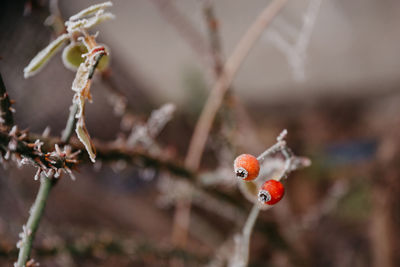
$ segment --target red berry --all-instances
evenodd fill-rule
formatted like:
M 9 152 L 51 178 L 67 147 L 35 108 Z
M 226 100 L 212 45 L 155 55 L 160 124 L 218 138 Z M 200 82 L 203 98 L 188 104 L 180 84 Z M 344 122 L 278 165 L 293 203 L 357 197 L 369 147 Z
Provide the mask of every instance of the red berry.
M 260 202 L 270 205 L 273 205 L 280 201 L 283 198 L 285 191 L 283 184 L 281 182 L 274 180 L 268 180 L 262 185 L 260 190 L 258 194 L 258 198 Z
M 235 159 L 234 164 L 235 173 L 236 177 L 242 179 L 246 181 L 253 180 L 258 176 L 260 168 L 259 162 L 257 158 L 252 155 L 248 154 L 242 154 Z

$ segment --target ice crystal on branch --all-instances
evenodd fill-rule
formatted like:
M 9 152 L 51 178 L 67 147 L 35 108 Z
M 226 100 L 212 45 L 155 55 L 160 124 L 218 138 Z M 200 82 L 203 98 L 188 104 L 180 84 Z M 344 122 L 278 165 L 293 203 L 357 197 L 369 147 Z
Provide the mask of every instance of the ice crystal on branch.
M 175 110 L 175 106 L 171 103 L 167 103 L 158 109 L 153 111 L 152 112 L 146 124 L 138 125 L 134 126 L 130 135 L 128 138 L 127 143 L 128 145 L 133 147 L 137 144 L 142 144 L 145 148 L 149 148 L 154 142 L 154 140 L 157 136 L 171 119 Z

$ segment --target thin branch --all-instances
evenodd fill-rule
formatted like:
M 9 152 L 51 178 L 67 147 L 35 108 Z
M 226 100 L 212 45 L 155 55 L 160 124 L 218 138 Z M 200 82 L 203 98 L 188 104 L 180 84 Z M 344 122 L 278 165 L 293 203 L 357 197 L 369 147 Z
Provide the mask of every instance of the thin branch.
M 13 116 L 13 109 L 11 106 L 11 102 L 7 93 L 5 85 L 2 78 L 1 73 L 0 74 L 0 123 L 8 127 L 12 127 L 14 123 Z
M 223 72 L 215 84 L 213 90 L 211 91 L 204 108 L 197 123 L 189 148 L 185 164 L 190 169 L 196 170 L 199 166 L 201 158 L 207 138 L 216 114 L 223 99 L 224 94 L 231 84 L 237 72 L 248 54 L 255 43 L 272 20 L 286 4 L 287 0 L 275 0 L 270 4 L 268 5 L 247 31 L 238 44 L 224 66 Z
M 16 265 L 18 267 L 24 267 L 29 259 L 32 246 L 35 235 L 37 230 L 46 205 L 47 199 L 51 189 L 53 183 L 53 179 L 46 177 L 43 173 L 41 181 L 40 187 L 34 203 L 30 211 L 30 215 L 27 224 L 23 226 L 23 231 L 20 235 L 21 239 L 17 245 L 19 248 L 18 261 Z
M 221 43 L 219 29 L 219 23 L 215 15 L 214 9 L 211 0 L 203 0 L 204 3 L 203 8 L 203 12 L 205 20 L 207 25 L 209 44 L 212 56 L 213 61 L 214 73 L 217 80 L 222 72 L 223 68 L 223 60 Z
M 245 224 L 242 231 L 241 236 L 237 236 L 235 242 L 236 247 L 235 248 L 235 253 L 233 258 L 228 267 L 243 267 L 247 266 L 249 257 L 250 243 L 251 235 L 253 231 L 254 226 L 259 214 L 260 210 L 257 204 L 255 204 L 249 214 Z
M 73 230 L 63 228 L 62 236 L 55 235 L 54 238 L 62 238 L 67 235 L 73 235 L 63 242 L 57 242 L 49 244 L 45 242 L 37 245 L 37 250 L 42 258 L 46 258 L 54 262 L 54 258 L 63 255 L 67 255 L 73 257 L 83 257 L 90 260 L 99 260 L 98 250 L 100 249 L 104 256 L 115 256 L 127 258 L 131 260 L 139 260 L 144 264 L 146 263 L 155 265 L 154 258 L 160 266 L 166 259 L 174 257 L 181 257 L 195 266 L 200 266 L 207 258 L 196 253 L 183 250 L 179 250 L 163 246 L 156 242 L 137 241 L 131 237 L 122 237 L 116 233 L 109 232 L 105 235 L 101 232 L 97 232 L 86 229 L 78 229 L 74 226 Z M 13 245 L 5 240 L 0 241 L 0 254 L 2 259 L 16 257 L 17 251 Z M 82 238 L 86 241 L 82 244 Z M 64 263 L 63 266 L 71 266 Z M 79 235 L 74 234 L 79 232 Z
M 180 162 L 159 158 L 151 155 L 144 151 L 136 149 L 130 149 L 123 145 L 119 145 L 114 143 L 102 142 L 98 140 L 94 140 L 98 154 L 97 156 L 100 161 L 105 162 L 115 162 L 120 160 L 136 164 L 145 167 L 151 167 L 160 170 L 164 170 L 169 172 L 172 174 L 189 179 L 193 178 L 194 174 L 183 166 Z M 43 138 L 39 135 L 23 133 L 17 133 L 17 138 L 12 142 L 16 142 L 16 149 L 10 152 L 12 154 L 16 154 L 18 158 L 27 158 L 31 160 L 31 162 L 35 162 L 48 168 L 54 167 L 59 168 L 65 164 L 69 169 L 73 168 L 78 164 L 71 162 L 66 162 L 60 159 L 55 162 L 49 162 L 46 156 L 54 146 L 56 144 L 65 144 L 60 138 L 54 137 L 49 137 Z M 0 128 L 0 149 L 4 154 L 7 148 L 8 150 L 8 145 L 13 139 L 5 129 Z M 72 151 L 76 151 L 84 149 L 83 145 L 75 139 L 67 144 L 71 147 Z M 85 153 L 81 153 L 78 155 L 79 163 L 86 163 L 91 161 Z M 34 148 L 34 142 L 39 139 L 42 143 L 43 142 L 42 153 L 38 153 Z M 22 135 L 26 135 L 23 139 L 19 137 Z M 69 127 L 73 128 L 73 124 Z
M 76 104 L 72 104 L 70 108 L 70 115 L 69 115 L 65 129 L 62 134 L 61 140 L 66 140 L 63 142 L 67 143 L 70 139 L 74 129 L 76 121 L 76 117 L 75 116 L 78 111 L 78 105 Z
M 42 172 L 40 187 L 38 192 L 34 203 L 31 209 L 27 224 L 23 227 L 23 231 L 21 234 L 21 243 L 19 243 L 19 251 L 18 260 L 16 266 L 19 267 L 24 267 L 26 263 L 29 259 L 32 247 L 36 232 L 39 226 L 40 221 L 43 214 L 50 191 L 55 183 L 55 181 L 52 176 L 46 177 Z M 64 130 L 62 141 L 68 143 L 72 132 L 74 128 L 75 116 L 78 109 L 71 107 L 69 117 L 65 131 Z

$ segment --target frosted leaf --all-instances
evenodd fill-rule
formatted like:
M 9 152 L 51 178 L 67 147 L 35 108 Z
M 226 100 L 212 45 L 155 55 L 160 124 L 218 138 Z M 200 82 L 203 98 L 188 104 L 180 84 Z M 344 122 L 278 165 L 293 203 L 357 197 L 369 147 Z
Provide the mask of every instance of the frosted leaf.
M 78 105 L 78 111 L 75 117 L 75 118 L 79 118 L 83 117 L 84 110 L 85 106 L 85 100 L 83 96 L 78 93 L 74 95 L 73 102 L 73 103 Z
M 39 52 L 24 69 L 24 78 L 26 78 L 30 77 L 34 75 L 43 68 L 48 61 L 62 46 L 67 39 L 68 41 L 69 35 L 67 34 L 62 34 L 48 45 L 48 46 Z
M 85 24 L 82 27 L 86 29 L 88 29 L 97 25 L 105 21 L 110 20 L 115 18 L 115 15 L 112 14 L 108 12 L 104 13 L 102 13 L 95 16 L 87 19 Z
M 115 17 L 112 13 L 106 12 L 105 14 L 102 10 L 97 13 L 96 14 L 95 16 L 84 19 L 80 19 L 76 21 L 68 21 L 64 24 L 67 26 L 67 31 L 71 33 L 72 32 L 77 31 L 82 28 L 85 29 L 90 29 L 90 28 L 99 24 L 102 22 L 112 19 L 116 18 Z
M 83 62 L 79 67 L 72 85 L 72 90 L 76 92 L 82 92 L 83 89 L 87 86 L 89 79 L 89 70 Z
M 78 30 L 82 27 L 87 23 L 87 19 L 81 19 L 77 21 L 69 21 L 65 22 L 65 24 L 67 32 L 71 33 Z
M 95 149 L 88 132 L 86 128 L 85 123 L 83 117 L 80 117 L 76 125 L 76 129 L 75 130 L 78 137 L 80 141 L 84 144 L 85 148 L 87 151 L 91 160 L 94 164 L 96 156 L 96 154 Z
M 93 14 L 99 11 L 99 10 L 103 10 L 108 7 L 110 7 L 113 5 L 111 1 L 107 1 L 109 2 L 106 2 L 94 5 L 91 6 L 70 17 L 69 20 L 70 21 L 74 21 L 79 19 Z

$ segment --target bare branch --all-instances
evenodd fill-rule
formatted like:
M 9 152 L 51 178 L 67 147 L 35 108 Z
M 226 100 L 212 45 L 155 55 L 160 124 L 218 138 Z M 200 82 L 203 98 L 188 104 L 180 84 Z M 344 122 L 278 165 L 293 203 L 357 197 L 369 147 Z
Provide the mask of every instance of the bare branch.
M 8 127 L 12 127 L 14 123 L 13 117 L 13 113 L 14 109 L 11 106 L 11 100 L 10 100 L 3 80 L 1 74 L 0 75 L 0 123 Z
M 190 144 L 185 164 L 189 168 L 194 170 L 198 168 L 207 138 L 216 114 L 222 102 L 224 94 L 231 84 L 237 72 L 253 46 L 267 26 L 270 24 L 273 19 L 286 4 L 287 0 L 275 0 L 270 4 L 264 10 L 250 27 L 239 42 L 231 56 L 228 59 L 224 66 L 223 73 L 216 82 L 209 96 L 198 121 Z

